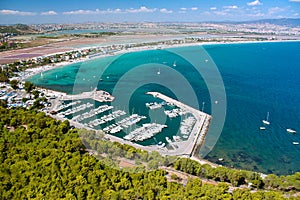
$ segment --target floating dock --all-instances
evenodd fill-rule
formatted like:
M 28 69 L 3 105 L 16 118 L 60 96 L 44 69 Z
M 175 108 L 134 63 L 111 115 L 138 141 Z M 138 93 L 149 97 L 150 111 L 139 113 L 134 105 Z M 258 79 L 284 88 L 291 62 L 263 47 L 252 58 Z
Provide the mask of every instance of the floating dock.
M 149 128 L 150 125 L 144 124 L 141 128 L 134 131 L 123 138 L 121 138 L 111 135 L 120 131 L 124 128 L 127 128 L 146 118 L 145 116 L 141 116 L 134 114 L 104 128 L 103 131 L 106 133 L 112 133 L 103 136 L 113 142 L 115 141 L 123 144 L 127 144 L 140 149 L 148 151 L 157 151 L 162 155 L 175 156 L 192 157 L 198 149 L 203 143 L 210 124 L 211 116 L 198 110 L 160 93 L 156 92 L 147 92 L 146 94 L 152 95 L 156 98 L 163 99 L 166 105 L 174 105 L 179 107 L 171 113 L 182 114 L 188 114 L 189 116 L 182 121 L 179 132 L 182 136 L 176 135 L 172 138 L 168 138 L 169 145 L 156 145 L 144 146 L 131 141 L 142 141 L 152 137 L 156 134 L 162 131 L 165 126 L 156 124 L 153 128 Z M 90 130 L 95 130 L 93 127 L 111 120 L 125 114 L 125 112 L 118 110 L 109 115 L 104 116 L 100 119 L 97 119 L 88 123 L 90 124 L 82 124 L 74 120 L 70 120 L 71 124 L 79 128 L 84 128 Z M 64 114 L 70 114 L 89 106 L 88 104 L 84 106 L 81 105 L 66 111 Z M 80 96 L 76 96 L 76 98 L 81 99 L 83 94 Z M 93 115 L 95 114 L 89 112 L 87 116 Z M 55 116 L 62 119 L 60 114 Z M 89 93 L 87 98 L 91 98 Z M 109 95 L 107 92 L 105 95 Z M 150 105 L 155 105 L 154 103 Z
M 180 108 L 182 110 L 187 113 L 191 113 L 195 119 L 194 125 L 193 126 L 191 130 L 189 130 L 189 135 L 186 141 L 174 141 L 171 146 L 176 148 L 165 150 L 167 149 L 158 150 L 160 153 L 166 155 L 187 156 L 192 157 L 195 152 L 198 146 L 203 144 L 210 123 L 211 117 L 211 116 L 203 112 L 193 108 L 167 96 L 158 92 L 148 92 L 145 94 L 148 94 L 154 96 L 155 98 L 159 98 L 163 100 L 168 104 L 173 104 Z

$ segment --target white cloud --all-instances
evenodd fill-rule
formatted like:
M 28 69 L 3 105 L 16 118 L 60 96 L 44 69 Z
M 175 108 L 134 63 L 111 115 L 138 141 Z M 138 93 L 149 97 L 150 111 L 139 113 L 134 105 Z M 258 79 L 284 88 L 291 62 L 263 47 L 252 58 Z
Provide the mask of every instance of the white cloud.
M 265 15 L 265 14 L 258 12 L 259 13 L 250 14 L 247 16 L 256 17 L 264 17 Z
M 288 0 L 291 2 L 300 2 L 300 0 Z
M 100 13 L 100 10 L 98 9 L 94 10 L 96 11 L 92 10 L 77 10 L 73 11 L 63 12 L 63 14 L 68 15 L 84 14 L 95 14 Z
M 183 7 L 181 9 L 180 7 L 179 13 L 186 13 L 187 9 L 188 8 Z
M 117 8 L 119 9 L 110 10 L 112 9 L 102 10 L 97 9 L 95 10 L 77 10 L 73 11 L 63 12 L 63 14 L 68 15 L 75 15 L 79 14 L 84 15 L 99 14 L 107 14 L 111 13 L 115 14 L 119 13 L 123 13 L 121 9 Z
M 275 13 L 282 12 L 286 10 L 283 8 L 277 7 L 273 7 L 268 9 L 268 13 L 271 15 Z
M 111 13 L 115 14 L 124 13 L 121 9 L 118 8 L 113 10 L 109 9 L 100 11 L 101 14 L 106 14 Z
M 193 7 L 190 9 L 194 11 L 198 10 L 198 7 Z
M 132 8 L 124 10 L 123 10 L 119 8 L 115 9 L 99 10 L 100 9 L 92 10 L 77 10 L 73 11 L 63 12 L 63 14 L 68 15 L 85 14 L 85 15 L 96 14 L 112 14 L 129 13 L 149 13 L 154 12 L 158 9 L 156 8 L 154 8 L 150 9 L 144 6 L 139 7 L 141 8 L 136 9 Z
M 49 11 L 45 12 L 42 12 L 41 15 L 57 15 L 57 12 L 53 11 Z
M 248 2 L 247 5 L 250 6 L 255 6 L 262 5 L 262 4 L 259 0 L 255 0 L 252 2 Z
M 29 16 L 33 16 L 37 14 L 33 12 L 26 12 L 14 10 L 0 10 L 0 14 L 3 15 L 14 15 Z
M 215 7 L 211 7 L 210 10 L 217 10 L 217 8 Z
M 223 16 L 228 15 L 228 13 L 223 11 L 215 11 L 214 14 Z
M 298 16 L 299 14 L 298 13 L 294 13 L 293 16 Z
M 142 6 L 138 9 L 133 9 L 133 8 L 125 10 L 128 12 L 133 13 L 148 12 L 149 13 L 154 12 L 158 9 L 154 8 L 150 9 L 144 6 Z
M 235 5 L 231 5 L 233 6 L 225 6 L 222 8 L 231 9 L 237 9 L 239 7 Z
M 168 13 L 173 13 L 173 11 L 172 10 L 168 10 L 165 8 L 164 8 L 160 9 L 161 14 L 162 13 L 165 13 L 170 14 Z

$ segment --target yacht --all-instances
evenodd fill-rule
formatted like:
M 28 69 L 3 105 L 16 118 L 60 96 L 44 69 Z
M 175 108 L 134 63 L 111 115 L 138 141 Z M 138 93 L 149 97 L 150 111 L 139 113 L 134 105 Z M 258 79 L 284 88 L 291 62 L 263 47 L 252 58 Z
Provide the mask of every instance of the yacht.
M 160 148 L 166 147 L 165 146 L 166 144 L 161 141 L 156 145 Z
M 285 130 L 287 131 L 287 132 L 295 134 L 297 132 L 294 130 L 289 128 Z
M 293 145 L 299 145 L 299 142 L 293 142 Z
M 113 128 L 110 130 L 111 135 L 112 134 L 117 133 L 121 131 L 123 128 L 121 126 L 117 126 Z
M 260 130 L 266 130 L 266 127 L 260 127 Z
M 262 120 L 263 123 L 267 125 L 270 125 L 269 118 L 269 111 L 267 114 L 266 120 Z
M 168 143 L 172 143 L 172 141 L 169 137 L 165 137 L 165 138 Z

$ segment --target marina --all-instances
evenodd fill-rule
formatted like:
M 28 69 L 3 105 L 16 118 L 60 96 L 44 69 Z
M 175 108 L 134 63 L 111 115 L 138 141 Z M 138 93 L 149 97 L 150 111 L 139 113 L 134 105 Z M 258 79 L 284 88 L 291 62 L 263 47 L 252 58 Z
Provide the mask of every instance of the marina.
M 80 94 L 70 95 L 65 95 L 61 97 L 61 100 L 69 100 L 86 99 L 92 99 L 99 102 L 112 102 L 114 99 L 113 95 L 112 97 L 108 92 L 101 90 L 97 90 L 95 89 L 89 92 L 84 92 Z
M 142 127 L 140 127 L 134 130 L 124 137 L 125 140 L 136 141 L 142 141 L 148 139 L 152 137 L 158 133 L 162 131 L 162 129 L 168 127 L 165 125 L 163 125 L 155 123 L 145 123 L 147 124 L 143 124 Z
M 88 126 L 92 127 L 96 127 L 97 126 L 113 120 L 117 118 L 126 114 L 126 112 L 121 110 L 116 110 L 118 111 L 114 111 L 110 114 L 102 116 L 100 119 L 96 119 L 89 122 L 88 125 Z
M 190 157 L 194 155 L 197 148 L 203 144 L 210 122 L 211 116 L 203 112 L 193 108 L 189 106 L 158 92 L 148 92 L 145 94 L 151 95 L 156 98 L 164 100 L 167 104 L 171 104 L 176 106 L 187 113 L 190 113 L 192 116 L 188 118 L 188 122 L 184 122 L 190 127 L 190 132 L 187 136 L 186 140 L 179 140 L 178 136 L 173 141 L 168 137 L 166 137 L 166 141 L 170 144 L 170 148 L 162 148 L 158 150 L 161 154 L 166 155 L 188 156 Z
M 299 153 L 297 146 L 292 144 L 293 141 L 297 141 L 293 134 L 289 134 L 285 129 L 290 128 L 298 132 L 299 130 L 299 109 L 298 105 L 299 99 L 297 95 L 299 80 L 294 75 L 298 73 L 299 69 L 294 67 L 299 63 L 299 56 L 291 57 L 287 55 L 296 55 L 295 52 L 299 52 L 299 42 L 277 42 L 279 43 L 239 44 L 211 45 L 204 45 L 204 49 L 210 54 L 214 56 L 214 60 L 217 65 L 224 65 L 224 81 L 227 85 L 229 94 L 227 99 L 230 104 L 227 108 L 227 113 L 225 127 L 220 137 L 223 142 L 218 142 L 207 156 L 208 160 L 213 161 L 220 157 L 224 157 L 227 162 L 223 164 L 229 166 L 234 165 L 238 165 L 242 168 L 251 169 L 255 166 L 262 171 L 270 170 L 275 173 L 286 173 L 288 169 L 294 170 L 298 168 L 299 164 L 299 160 L 294 159 Z M 159 58 L 158 62 L 161 63 L 165 61 L 171 65 L 175 59 L 177 65 L 175 68 L 180 73 L 186 73 L 186 79 L 195 85 L 200 85 L 196 93 L 199 99 L 200 111 L 202 101 L 206 102 L 205 111 L 210 112 L 210 106 L 218 107 L 222 106 L 223 99 L 218 98 L 209 100 L 209 94 L 203 93 L 198 90 L 203 88 L 202 83 L 191 71 L 189 67 L 185 67 L 184 62 L 177 58 L 163 54 Z M 72 84 L 73 77 L 69 75 L 70 71 L 73 67 L 64 67 L 64 70 L 56 70 L 52 74 L 47 73 L 43 73 L 44 78 L 37 77 L 32 79 L 34 83 L 42 87 L 62 91 L 60 92 L 72 93 L 72 87 L 64 87 Z M 118 78 L 122 76 L 121 72 L 123 67 L 119 67 L 122 62 L 113 63 L 115 78 L 113 81 L 111 72 L 102 75 L 103 81 L 99 83 L 98 89 L 111 91 Z M 123 63 L 129 69 L 131 69 L 129 65 L 137 66 L 144 63 L 150 63 L 155 61 L 152 57 L 160 52 L 140 52 L 135 55 L 124 57 L 121 61 L 127 60 L 132 57 L 130 64 Z M 89 72 L 95 69 L 101 68 L 100 58 L 95 64 L 91 64 L 79 77 L 86 76 L 86 80 L 91 79 L 94 74 L 89 77 Z M 258 52 L 263 49 L 266 54 L 265 58 L 268 63 L 273 63 L 277 70 L 275 71 L 270 70 L 268 65 L 262 64 Z M 153 76 L 145 77 L 145 82 L 153 81 L 153 77 L 161 78 L 166 74 L 164 68 L 161 68 L 161 74 L 159 77 L 156 73 L 159 67 L 153 68 Z M 235 159 L 243 149 L 249 156 L 249 164 Z M 282 163 L 267 155 L 273 155 L 279 158 L 286 156 L 295 161 L 288 163 Z M 158 91 L 164 94 L 171 94 L 162 88 L 154 86 L 145 89 L 149 91 Z M 146 99 L 140 103 L 142 111 L 148 109 L 144 106 L 146 102 L 154 102 L 153 98 Z M 173 140 L 171 133 L 164 136 L 157 135 L 157 140 L 164 142 L 168 145 L 164 138 L 167 136 Z M 270 126 L 263 124 L 262 120 L 266 119 L 267 112 L 271 113 L 269 118 Z M 247 52 L 251 50 L 257 58 L 254 63 Z M 168 126 L 163 132 L 167 132 L 173 128 L 179 130 L 180 126 Z M 207 58 L 201 59 L 204 65 L 212 62 Z M 240 79 L 235 77 L 236 71 L 235 69 L 240 70 Z M 218 119 L 214 117 L 211 130 L 213 131 L 214 126 Z M 69 78 L 67 79 L 59 80 L 61 74 Z M 255 158 L 261 156 L 265 158 L 258 162 Z M 143 142 L 149 144 L 154 143 L 153 139 Z M 174 87 L 180 87 L 180 84 L 173 81 Z M 177 117 L 167 121 L 177 121 L 181 117 Z M 179 48 L 183 51 L 190 51 L 190 48 Z M 278 145 L 284 145 L 288 148 L 278 148 Z M 259 79 L 254 84 L 253 80 L 259 76 Z M 238 55 L 237 58 L 230 58 L 231 55 Z M 276 163 L 281 163 L 283 167 L 273 167 L 279 165 Z M 284 91 L 283 95 L 279 95 L 278 91 Z M 146 58 L 139 62 L 138 57 Z M 265 130 L 260 130 L 259 127 L 265 127 Z M 140 77 L 136 72 L 133 76 Z M 224 55 L 229 59 L 224 61 Z M 55 74 L 60 74 L 57 80 Z M 284 49 L 284 51 L 277 52 L 279 49 Z M 110 76 L 109 82 L 105 77 Z M 276 100 L 276 107 L 272 104 Z M 274 76 L 276 80 L 273 84 L 269 84 L 274 81 Z M 286 56 L 280 52 L 286 52 Z M 183 135 L 178 134 L 184 140 Z M 253 145 L 258 148 L 252 149 Z M 208 69 L 205 65 L 203 69 Z M 290 70 L 285 69 L 290 66 Z M 257 73 L 259 72 L 269 72 L 267 73 Z M 260 87 L 264 85 L 264 90 Z M 265 86 L 269 86 L 266 91 Z M 144 116 L 146 112 L 141 112 Z M 255 135 L 252 133 L 261 133 Z M 289 60 L 288 64 L 285 60 Z M 48 82 L 44 82 L 47 78 Z M 102 87 L 103 83 L 106 87 Z M 228 156 L 225 156 L 225 151 Z M 56 87 L 59 85 L 63 87 Z
M 143 119 L 147 119 L 146 118 L 145 116 L 141 116 L 137 114 L 132 114 L 132 115 L 116 123 L 119 125 L 125 128 L 129 128 L 128 127 L 139 122 Z
M 88 118 L 90 118 L 96 115 L 104 112 L 109 110 L 113 108 L 113 106 L 103 105 L 101 106 L 97 107 L 99 108 L 92 109 L 88 112 L 86 112 L 80 115 L 78 115 L 72 118 L 72 120 L 75 120 L 79 122 L 84 120 Z
M 56 112 L 60 112 L 62 110 L 67 108 L 81 103 L 81 101 L 73 101 L 67 104 L 63 104 L 58 107 L 55 111 Z
M 186 114 L 186 113 L 185 111 L 181 109 L 175 108 L 176 109 L 169 110 L 165 110 L 164 112 L 168 117 L 172 118 Z
M 152 110 L 160 108 L 163 106 L 163 103 L 159 103 L 156 102 L 152 103 L 148 103 L 144 104 L 147 105 L 145 106 Z
M 120 118 L 126 114 L 126 112 L 121 110 L 117 110 L 105 115 L 100 115 L 105 112 L 113 109 L 113 106 L 107 105 L 101 105 L 88 111 L 75 116 L 71 119 L 70 123 L 75 126 L 93 130 L 99 130 L 99 127 L 105 133 L 105 137 L 110 139 L 112 141 L 117 141 L 123 144 L 128 144 L 143 150 L 153 151 L 157 151 L 163 155 L 191 156 L 195 153 L 195 149 L 204 142 L 211 118 L 211 116 L 201 111 L 195 109 L 160 93 L 154 92 L 148 92 L 147 94 L 163 100 L 161 103 L 154 102 L 144 104 L 150 109 L 158 109 L 164 106 L 176 107 L 167 111 L 166 115 L 171 118 L 177 116 L 181 116 L 184 118 L 180 122 L 180 135 L 174 135 L 170 137 L 165 137 L 165 142 L 161 141 L 157 142 L 154 138 L 156 144 L 145 146 L 134 142 L 141 142 L 152 138 L 153 139 L 155 135 L 160 134 L 164 129 L 168 129 L 167 125 L 156 123 L 142 123 L 136 128 L 136 124 L 147 118 L 146 116 L 141 115 L 134 113 L 122 119 Z M 58 110 L 68 109 L 55 115 L 59 118 L 64 118 L 69 115 L 74 114 L 94 106 L 96 106 L 90 103 L 81 104 L 79 99 L 66 105 L 58 106 Z M 111 135 L 122 131 L 126 134 L 121 137 L 123 138 Z M 96 117 L 96 119 L 90 120 L 88 119 L 92 117 Z M 103 129 L 98 125 L 104 125 Z M 114 119 L 115 121 L 111 123 Z
M 185 135 L 189 135 L 191 132 L 194 125 L 196 121 L 197 120 L 193 117 L 191 116 L 185 119 L 181 122 L 180 130 L 181 134 Z
M 94 106 L 94 105 L 90 103 L 85 103 L 87 104 L 78 105 L 80 106 L 73 107 L 63 112 L 60 112 L 59 115 L 62 115 L 64 118 L 64 116 L 73 114 L 84 110 L 90 108 Z

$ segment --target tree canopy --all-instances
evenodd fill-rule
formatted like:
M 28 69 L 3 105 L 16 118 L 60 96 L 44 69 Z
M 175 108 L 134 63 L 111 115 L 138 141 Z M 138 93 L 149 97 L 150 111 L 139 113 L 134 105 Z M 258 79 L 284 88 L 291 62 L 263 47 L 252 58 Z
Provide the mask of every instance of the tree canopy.
M 194 199 L 284 199 L 281 192 L 269 191 L 260 191 L 252 193 L 247 189 L 241 189 L 229 192 L 227 184 L 223 183 L 216 185 L 206 184 L 202 182 L 200 178 L 194 178 L 188 181 L 186 185 L 175 182 L 168 182 L 166 176 L 166 171 L 158 169 L 153 171 L 135 172 L 127 172 L 106 166 L 105 164 L 89 154 L 78 135 L 78 130 L 71 128 L 68 121 L 61 122 L 46 116 L 42 113 L 33 110 L 17 109 L 8 110 L 0 106 L 0 199 Z M 210 169 L 206 166 L 201 166 L 201 170 L 194 163 L 190 164 L 188 160 L 179 160 L 174 167 L 200 176 L 203 171 Z M 239 180 L 240 175 L 233 175 L 223 169 L 223 171 L 216 175 L 217 171 L 209 173 L 205 176 L 219 177 L 220 180 L 228 181 L 235 177 L 238 185 L 245 180 Z M 275 176 L 270 174 L 269 181 L 264 183 L 269 187 L 278 187 L 282 183 L 273 182 Z M 299 172 L 294 175 L 286 178 L 286 186 L 295 181 L 299 181 Z M 129 147 L 124 146 L 124 150 L 127 148 L 133 150 Z M 121 145 L 116 143 L 111 143 L 112 145 Z M 252 178 L 257 181 L 257 176 Z M 296 188 L 299 186 L 295 185 L 292 187 Z

